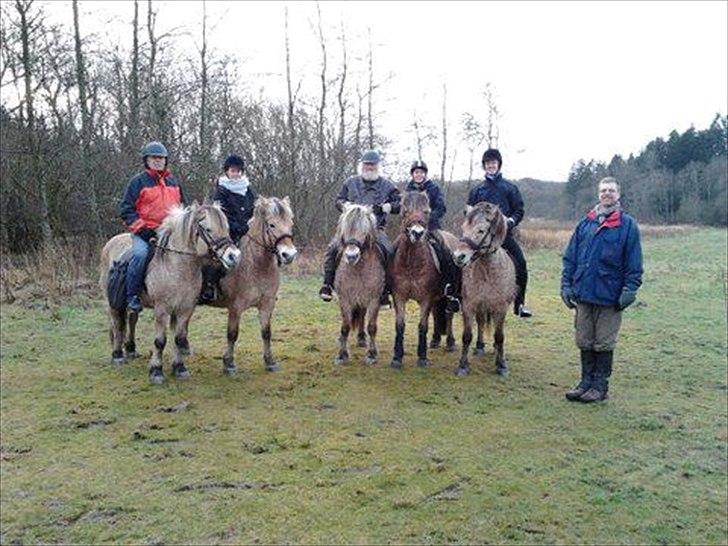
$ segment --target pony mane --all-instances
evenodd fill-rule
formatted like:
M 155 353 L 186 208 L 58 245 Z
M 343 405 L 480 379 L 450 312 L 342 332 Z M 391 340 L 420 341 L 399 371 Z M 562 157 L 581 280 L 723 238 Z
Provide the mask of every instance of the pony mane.
M 356 204 L 350 204 L 342 213 L 338 222 L 336 234 L 336 238 L 342 240 L 349 239 L 352 233 L 365 233 L 368 242 L 372 236 L 376 228 L 376 221 L 373 214 L 365 206 Z

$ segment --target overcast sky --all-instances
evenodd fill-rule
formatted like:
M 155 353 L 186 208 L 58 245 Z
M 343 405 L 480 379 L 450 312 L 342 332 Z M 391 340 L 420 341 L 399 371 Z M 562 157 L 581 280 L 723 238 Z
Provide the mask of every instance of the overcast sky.
M 717 113 L 728 112 L 728 1 L 698 2 L 537 2 L 320 2 L 331 57 L 328 72 L 334 77 L 340 55 L 339 26 L 344 21 L 351 56 L 366 54 L 366 30 L 370 26 L 374 48 L 375 80 L 388 79 L 375 96 L 376 125 L 394 143 L 386 151 L 390 166 L 414 159 L 414 140 L 409 130 L 415 109 L 424 123 L 440 127 L 443 82 L 447 82 L 451 147 L 458 146 L 455 178 L 467 176 L 467 149 L 457 141 L 461 115 L 465 110 L 485 119 L 486 111 L 482 95 L 486 81 L 492 84 L 500 114 L 500 146 L 505 158 L 504 173 L 511 178 L 531 177 L 560 181 L 566 180 L 571 165 L 580 158 L 608 160 L 616 153 L 626 156 L 641 149 L 652 137 L 665 136 L 673 129 L 705 128 Z M 313 2 L 207 2 L 208 23 L 215 28 L 210 42 L 219 53 L 232 53 L 241 60 L 241 85 L 280 100 L 285 99 L 283 10 L 288 5 L 294 79 L 303 81 L 302 92 L 317 100 L 320 51 L 314 27 L 317 5 Z M 129 40 L 129 31 L 122 24 L 103 25 L 103 21 L 116 16 L 120 24 L 132 20 L 133 2 L 93 2 L 81 1 L 82 24 L 90 31 L 102 28 L 109 39 Z M 155 1 L 160 28 L 185 27 L 191 34 L 180 40 L 180 47 L 195 48 L 202 18 L 202 2 Z M 56 1 L 49 6 L 56 16 L 70 23 L 70 3 Z M 439 172 L 440 150 L 433 146 L 423 153 L 433 172 Z M 354 60 L 352 68 L 363 68 L 363 62 Z M 146 14 L 146 2 L 140 2 L 141 13 Z

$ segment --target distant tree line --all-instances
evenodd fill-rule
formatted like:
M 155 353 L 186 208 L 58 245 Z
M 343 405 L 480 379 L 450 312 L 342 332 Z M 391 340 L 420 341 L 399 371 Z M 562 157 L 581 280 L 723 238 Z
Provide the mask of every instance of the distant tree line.
M 579 160 L 572 168 L 562 196 L 562 210 L 567 218 L 576 218 L 596 202 L 596 183 L 605 176 L 614 176 L 620 181 L 623 206 L 641 221 L 651 223 L 692 223 L 716 225 L 728 225 L 728 117 L 717 115 L 709 127 L 701 131 L 690 128 L 681 134 L 673 130 L 667 139 L 657 138 L 648 143 L 638 155 L 631 154 L 626 160 L 616 154 L 609 163 Z

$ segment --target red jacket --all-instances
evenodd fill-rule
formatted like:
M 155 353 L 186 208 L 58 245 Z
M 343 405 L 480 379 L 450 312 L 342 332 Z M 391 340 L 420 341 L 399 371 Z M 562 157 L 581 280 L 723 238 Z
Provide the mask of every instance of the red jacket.
M 148 169 L 133 177 L 128 184 L 124 197 L 120 205 L 120 214 L 130 231 L 135 233 L 144 228 L 156 229 L 161 224 L 168 214 L 171 207 L 186 203 L 178 182 L 167 169 L 161 172 Z

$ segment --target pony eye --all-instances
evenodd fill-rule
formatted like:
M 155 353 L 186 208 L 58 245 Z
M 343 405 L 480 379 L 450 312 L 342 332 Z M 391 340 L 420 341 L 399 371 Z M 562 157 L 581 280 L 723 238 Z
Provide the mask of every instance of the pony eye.
M 276 227 L 275 224 L 271 223 L 269 223 L 268 226 L 273 229 L 274 228 Z

